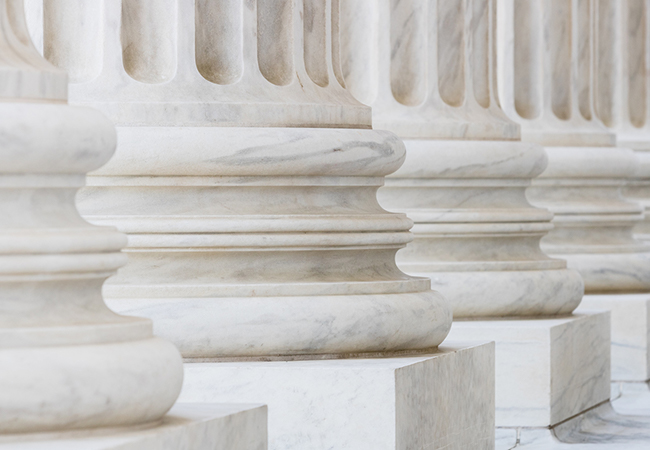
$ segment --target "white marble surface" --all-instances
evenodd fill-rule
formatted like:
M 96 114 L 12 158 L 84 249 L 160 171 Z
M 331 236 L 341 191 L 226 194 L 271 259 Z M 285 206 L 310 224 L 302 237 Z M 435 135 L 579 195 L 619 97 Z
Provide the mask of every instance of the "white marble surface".
M 525 198 L 525 191 L 531 177 L 540 174 L 547 162 L 542 147 L 519 142 L 491 141 L 406 140 L 407 158 L 404 166 L 386 179 L 386 186 L 379 191 L 379 202 L 388 209 L 404 212 L 416 222 L 412 230 L 416 239 L 397 255 L 398 266 L 407 273 L 432 279 L 432 287 L 440 292 L 451 302 L 455 317 L 520 316 L 562 314 L 570 313 L 578 304 L 583 294 L 583 284 L 578 273 L 567 269 L 565 261 L 549 258 L 540 249 L 540 239 L 553 227 L 550 223 L 552 216 L 547 210 L 532 207 Z
M 113 228 L 92 226 L 81 218 L 75 206 L 75 194 L 84 183 L 86 173 L 103 165 L 112 155 L 116 143 L 114 126 L 100 113 L 91 109 L 69 106 L 66 102 L 66 75 L 39 56 L 31 44 L 25 26 L 21 0 L 0 3 L 0 169 L 0 283 L 0 434 L 137 425 L 159 420 L 173 404 L 180 390 L 182 379 L 182 362 L 178 351 L 168 342 L 153 337 L 151 321 L 117 315 L 104 304 L 101 293 L 102 283 L 127 261 L 120 250 L 126 243 L 126 237 Z
M 611 311 L 611 376 L 613 381 L 631 381 L 642 382 L 650 379 L 650 294 L 621 294 L 617 295 L 586 295 L 577 311 L 598 309 Z
M 529 450 L 646 450 L 650 445 L 650 390 L 646 383 L 617 382 L 612 384 L 612 393 L 611 402 L 605 402 L 586 412 L 551 429 L 535 428 L 497 428 L 495 450 L 509 450 L 515 448 Z
M 185 363 L 186 376 L 181 398 L 185 402 L 220 402 L 257 400 L 269 405 L 269 448 L 273 450 L 309 449 L 370 450 L 416 448 L 467 450 L 492 449 L 494 439 L 493 344 L 476 344 L 450 343 L 440 347 L 439 352 L 433 355 L 368 359 L 352 359 L 317 361 Z
M 113 310 L 154 319 L 156 332 L 175 343 L 185 357 L 204 358 L 383 352 L 432 348 L 442 342 L 451 324 L 451 308 L 441 295 L 429 290 L 430 281 L 407 276 L 395 266 L 394 254 L 413 238 L 408 231 L 413 224 L 405 215 L 388 213 L 377 204 L 376 193 L 384 175 L 398 168 L 404 157 L 404 145 L 391 133 L 370 130 L 285 128 L 173 127 L 119 127 L 120 148 L 110 164 L 93 175 L 77 200 L 83 215 L 96 224 L 116 226 L 129 235 L 129 264 L 107 283 L 104 292 Z M 215 147 L 214 142 L 230 143 Z
M 595 79 L 602 82 L 602 88 L 598 90 L 596 98 L 598 105 L 596 113 L 606 126 L 616 134 L 618 146 L 634 149 L 640 164 L 636 165 L 634 175 L 624 192 L 627 197 L 643 205 L 646 212 L 645 219 L 635 227 L 636 237 L 647 241 L 650 237 L 650 217 L 647 213 L 650 206 L 650 146 L 650 118 L 648 114 L 650 105 L 650 83 L 647 74 L 650 63 L 647 52 L 650 48 L 650 34 L 648 24 L 650 4 L 648 0 L 616 2 L 609 3 L 601 18 L 600 37 L 600 51 L 603 63 L 598 65 Z
M 521 126 L 522 141 L 538 143 L 549 147 L 560 146 L 614 146 L 615 136 L 596 118 L 592 101 L 593 85 L 590 81 L 592 74 L 590 60 L 591 37 L 588 6 L 586 2 L 533 2 L 521 5 L 515 0 L 498 0 L 496 41 L 497 45 L 496 63 L 499 102 L 506 115 Z
M 88 7 L 76 2 L 44 2 L 37 0 L 27 2 L 32 34 L 42 41 L 45 55 L 54 63 L 72 71 L 71 102 L 95 106 L 118 124 L 119 149 L 107 167 L 93 173 L 77 200 L 82 215 L 93 223 L 114 226 L 129 235 L 129 263 L 104 289 L 113 309 L 155 319 L 156 332 L 171 339 L 187 358 L 272 357 L 383 352 L 434 348 L 444 339 L 451 323 L 451 309 L 442 296 L 430 290 L 429 280 L 410 278 L 397 268 L 393 255 L 413 238 L 408 231 L 413 223 L 402 214 L 389 214 L 377 204 L 376 193 L 385 175 L 397 169 L 404 160 L 404 145 L 393 133 L 370 130 L 370 108 L 357 102 L 343 86 L 338 51 L 338 1 L 236 2 L 222 8 L 213 2 L 167 3 L 157 9 L 146 3 L 105 2 Z
M 527 450 L 636 450 L 647 449 L 650 445 L 650 390 L 647 383 L 617 382 L 612 384 L 611 402 L 606 402 L 552 429 L 530 428 L 497 428 L 496 433 L 496 450 L 508 450 L 514 448 L 521 448 Z
M 542 249 L 553 256 L 566 259 L 569 267 L 579 271 L 585 283 L 585 292 L 589 294 L 639 292 L 650 290 L 650 246 L 635 238 L 633 230 L 643 217 L 643 208 L 622 195 L 621 188 L 633 175 L 637 161 L 633 150 L 615 147 L 545 147 L 549 157 L 549 165 L 543 174 L 532 182 L 533 186 L 527 190 L 527 196 L 533 204 L 550 209 L 555 215 L 554 221 L 555 227 L 542 241 Z
M 612 382 L 611 389 L 611 398 L 612 406 L 618 414 L 628 416 L 646 416 L 650 417 L 650 388 L 647 382 L 622 382 Z
M 457 321 L 453 323 L 449 338 L 455 340 L 480 338 L 494 340 L 496 347 L 496 423 L 498 427 L 546 427 L 557 424 L 598 404 L 609 399 L 610 392 L 609 353 L 609 312 L 594 312 L 554 318 Z
M 626 141 L 624 136 L 617 135 L 619 144 L 634 149 L 638 164 L 635 171 L 634 179 L 629 181 L 623 192 L 626 198 L 629 198 L 638 203 L 644 208 L 644 220 L 636 225 L 634 231 L 637 238 L 646 242 L 650 240 L 650 216 L 649 212 L 650 208 L 650 132 L 642 136 L 637 136 L 634 141 Z
M 39 0 L 26 0 L 30 33 L 49 61 L 70 72 L 70 101 L 99 109 L 117 125 L 180 126 L 226 126 L 275 127 L 279 126 L 371 128 L 371 109 L 357 102 L 344 87 L 338 52 L 338 28 L 329 25 L 338 15 L 338 2 L 327 1 L 309 2 L 282 0 L 267 2 L 190 2 L 161 1 L 152 3 L 131 0 L 94 2 L 54 2 Z
M 177 403 L 162 420 L 145 426 L 116 429 L 99 429 L 91 431 L 84 431 L 0 436 L 0 449 L 5 450 L 267 450 L 267 407 L 260 405 L 217 404 L 185 404 Z
M 540 2 L 518 3 L 512 0 L 500 0 L 497 21 L 498 26 L 497 54 L 499 97 L 507 116 L 521 125 L 523 141 L 545 145 L 549 164 L 528 190 L 528 198 L 533 205 L 548 209 L 554 213 L 554 228 L 542 241 L 542 250 L 554 257 L 566 259 L 569 267 L 579 271 L 585 283 L 585 292 L 591 294 L 650 291 L 650 249 L 634 237 L 634 229 L 643 219 L 643 206 L 623 197 L 622 189 L 642 165 L 631 149 L 616 147 L 616 134 L 602 123 L 604 111 L 611 109 L 614 100 L 609 91 L 614 88 L 618 76 L 606 72 L 616 69 L 617 52 L 612 50 L 614 10 L 623 8 L 628 2 L 606 2 L 591 8 L 588 2 Z
M 505 116 L 499 105 L 492 84 L 493 5 L 491 1 L 455 2 L 444 0 L 432 0 L 424 2 L 389 2 L 378 0 L 363 1 L 345 1 L 341 3 L 341 55 L 343 72 L 348 90 L 362 102 L 373 107 L 373 127 L 391 131 L 403 138 L 416 139 L 491 140 L 518 140 L 520 128 Z
M 583 290 L 582 280 L 576 272 L 567 269 L 564 261 L 549 258 L 540 249 L 540 239 L 552 228 L 550 212 L 529 205 L 524 193 L 531 179 L 543 171 L 547 162 L 543 147 L 519 141 L 519 127 L 508 119 L 500 108 L 492 83 L 495 4 L 489 1 L 455 2 L 433 0 L 429 2 L 345 2 L 342 7 L 343 71 L 350 91 L 373 108 L 374 125 L 394 132 L 404 139 L 407 151 L 405 164 L 386 179 L 386 185 L 378 194 L 380 204 L 388 210 L 403 212 L 414 220 L 414 241 L 397 255 L 398 266 L 407 273 L 432 279 L 433 286 L 450 300 L 455 317 L 529 316 L 570 313 L 579 303 Z

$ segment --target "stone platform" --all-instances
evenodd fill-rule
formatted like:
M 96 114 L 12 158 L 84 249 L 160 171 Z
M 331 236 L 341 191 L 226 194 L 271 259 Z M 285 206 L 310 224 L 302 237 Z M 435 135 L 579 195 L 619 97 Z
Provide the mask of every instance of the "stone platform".
M 267 407 L 262 405 L 222 404 L 176 404 L 161 421 L 153 425 L 119 429 L 99 429 L 74 431 L 63 433 L 55 433 L 12 435 L 0 436 L 0 450 L 201 450 L 267 450 Z
M 186 402 L 215 402 L 256 401 L 269 404 L 269 446 L 270 450 L 309 449 L 366 450 L 424 449 L 487 450 L 494 448 L 494 344 L 454 344 L 446 343 L 434 354 L 412 356 L 360 359 L 220 362 L 194 362 L 185 364 L 185 379 L 181 399 Z
M 496 450 L 508 450 L 514 448 L 525 450 L 645 450 L 650 448 L 650 416 L 639 416 L 621 415 L 614 410 L 611 403 L 608 401 L 588 411 L 566 421 L 552 428 L 539 428 L 497 429 Z
M 495 341 L 496 375 L 496 427 L 551 427 L 608 400 L 610 395 L 609 347 L 609 312 L 594 312 L 554 318 L 466 321 L 454 322 L 448 339 L 467 340 L 486 339 Z
M 495 343 L 496 377 L 496 450 L 522 449 L 530 450 L 638 450 L 650 448 L 650 401 L 650 392 L 645 393 L 646 385 L 642 383 L 624 383 L 616 389 L 611 389 L 615 407 L 610 402 L 610 378 L 609 311 L 585 311 L 565 317 L 528 319 L 465 321 L 453 322 L 450 339 L 493 339 Z
M 576 311 L 593 310 L 610 310 L 611 318 L 611 375 L 612 381 L 634 382 L 644 382 L 650 379 L 650 294 L 620 294 L 616 295 L 585 295 L 580 306 Z

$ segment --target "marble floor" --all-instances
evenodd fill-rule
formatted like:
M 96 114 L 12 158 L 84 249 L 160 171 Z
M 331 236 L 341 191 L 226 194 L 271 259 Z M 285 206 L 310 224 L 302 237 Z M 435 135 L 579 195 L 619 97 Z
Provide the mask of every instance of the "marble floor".
M 508 450 L 512 449 L 535 450 L 650 450 L 650 387 L 645 383 L 612 383 L 611 401 L 600 405 L 580 416 L 569 420 L 553 428 L 553 430 L 531 428 L 509 429 L 497 429 L 495 450 Z

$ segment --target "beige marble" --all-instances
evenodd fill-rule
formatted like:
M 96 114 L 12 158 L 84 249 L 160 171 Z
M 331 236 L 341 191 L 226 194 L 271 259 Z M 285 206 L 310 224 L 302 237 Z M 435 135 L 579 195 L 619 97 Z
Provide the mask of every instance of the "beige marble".
M 405 164 L 386 179 L 386 186 L 379 191 L 379 203 L 388 210 L 404 212 L 414 220 L 414 241 L 396 255 L 399 267 L 407 273 L 431 278 L 433 287 L 450 300 L 455 317 L 528 316 L 570 313 L 579 303 L 583 290 L 582 282 L 577 272 L 567 269 L 565 261 L 550 258 L 539 249 L 540 241 L 552 227 L 550 212 L 531 206 L 524 196 L 531 179 L 544 171 L 548 159 L 541 146 L 520 142 L 520 127 L 507 118 L 500 106 L 495 89 L 495 3 L 487 0 L 469 1 L 390 2 L 381 0 L 365 1 L 346 0 L 341 3 L 343 74 L 350 91 L 373 108 L 373 124 L 394 132 L 404 139 L 407 151 Z
M 142 425 L 160 420 L 176 400 L 182 384 L 182 362 L 178 352 L 169 342 L 153 337 L 151 320 L 118 315 L 105 306 L 101 293 L 102 283 L 127 261 L 120 249 L 126 245 L 126 237 L 114 228 L 93 226 L 81 218 L 75 206 L 75 193 L 84 185 L 86 173 L 102 166 L 112 155 L 116 142 L 115 129 L 103 114 L 89 108 L 67 105 L 67 75 L 43 59 L 32 45 L 28 34 L 21 0 L 1 0 L 0 5 L 0 135 L 0 204 L 4 213 L 0 219 L 0 435 L 23 433 L 27 441 L 35 432 Z

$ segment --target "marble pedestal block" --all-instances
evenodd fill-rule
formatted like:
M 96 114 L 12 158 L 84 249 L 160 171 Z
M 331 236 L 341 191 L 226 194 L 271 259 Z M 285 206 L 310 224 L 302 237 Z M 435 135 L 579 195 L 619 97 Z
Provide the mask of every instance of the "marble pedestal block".
M 416 449 L 475 450 L 492 449 L 494 444 L 494 348 L 493 343 L 464 345 L 446 344 L 436 354 L 367 359 L 220 362 L 185 363 L 185 383 L 180 397 L 186 402 L 206 402 L 257 401 L 269 404 L 269 448 L 273 450 L 298 450 L 322 449 L 351 450 Z
M 593 312 L 555 318 L 545 318 L 525 320 L 491 320 L 454 322 L 449 337 L 454 340 L 490 339 L 495 341 L 496 377 L 496 427 L 550 427 L 610 399 L 610 377 L 609 312 Z
M 577 311 L 588 310 L 609 310 L 611 315 L 611 381 L 643 382 L 650 379 L 650 293 L 645 294 L 586 295 Z
M 222 404 L 176 404 L 162 420 L 152 425 L 128 428 L 99 429 L 61 433 L 54 433 L 7 435 L 0 437 L 0 450 L 267 450 L 267 407 L 262 405 Z

